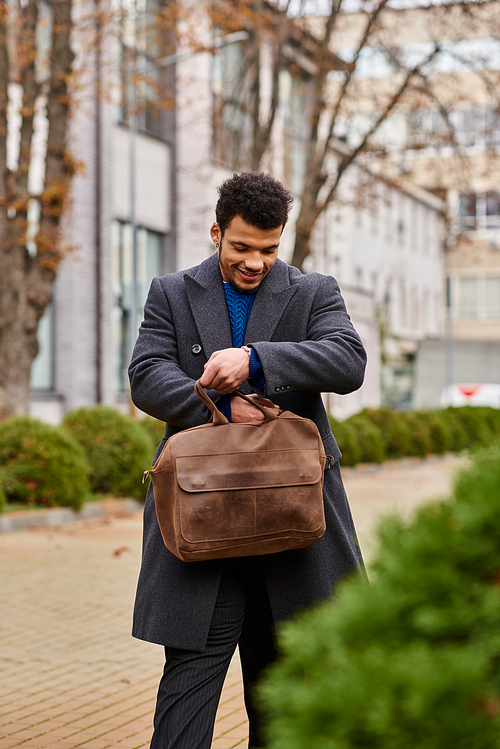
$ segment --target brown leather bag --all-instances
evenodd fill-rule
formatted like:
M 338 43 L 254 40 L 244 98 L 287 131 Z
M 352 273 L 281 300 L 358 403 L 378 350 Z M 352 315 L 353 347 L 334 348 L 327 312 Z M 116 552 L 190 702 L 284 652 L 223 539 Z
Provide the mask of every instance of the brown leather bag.
M 331 466 L 332 456 L 326 456 L 318 429 L 313 421 L 285 411 L 278 415 L 270 409 L 258 406 L 264 415 L 264 421 L 249 423 L 229 423 L 197 381 L 194 390 L 213 415 L 208 423 L 176 433 L 168 439 L 152 469 L 144 473 L 144 482 L 151 474 L 158 520 L 165 546 L 182 561 L 189 561 L 268 554 L 307 546 L 322 536 L 326 528 L 322 493 L 325 465 Z M 249 400 L 243 392 L 237 391 L 236 395 Z

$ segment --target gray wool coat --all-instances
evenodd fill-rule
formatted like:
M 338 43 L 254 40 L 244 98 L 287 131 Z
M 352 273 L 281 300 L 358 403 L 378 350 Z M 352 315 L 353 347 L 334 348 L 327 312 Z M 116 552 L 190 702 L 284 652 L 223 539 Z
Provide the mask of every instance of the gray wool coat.
M 277 259 L 258 289 L 247 326 L 245 343 L 254 347 L 261 361 L 266 382 L 263 394 L 283 409 L 314 420 L 322 437 L 326 452 L 337 459 L 331 470 L 325 470 L 324 495 L 327 529 L 323 537 L 308 547 L 261 557 L 271 608 L 277 623 L 331 595 L 338 581 L 361 566 L 362 562 L 338 463 L 341 454 L 333 437 L 320 392 L 348 393 L 361 387 L 367 357 L 360 339 L 352 325 L 335 279 L 314 273 L 306 275 Z M 168 424 L 155 458 L 172 433 L 207 422 L 210 413 L 194 393 L 193 382 L 202 375 L 205 362 L 215 350 L 232 347 L 230 322 L 218 260 L 215 254 L 196 267 L 153 280 L 129 371 L 132 397 L 137 407 Z M 201 651 L 205 645 L 225 560 L 182 562 L 164 547 L 155 512 L 153 490 L 149 487 L 144 512 L 143 554 L 134 610 L 133 636 L 163 645 Z M 209 391 L 214 401 L 222 397 L 217 392 Z

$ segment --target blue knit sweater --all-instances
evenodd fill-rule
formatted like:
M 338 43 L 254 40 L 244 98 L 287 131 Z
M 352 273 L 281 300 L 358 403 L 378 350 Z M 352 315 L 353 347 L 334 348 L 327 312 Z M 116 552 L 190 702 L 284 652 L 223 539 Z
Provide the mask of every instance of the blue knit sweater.
M 241 293 L 228 282 L 224 282 L 224 288 L 228 309 L 231 327 L 233 347 L 239 348 L 243 345 L 246 329 L 256 293 L 250 294 Z M 260 361 L 254 349 L 252 347 L 249 364 L 249 372 L 250 378 L 262 389 L 265 383 L 263 369 Z M 232 396 L 228 395 L 219 400 L 218 407 L 230 422 L 231 418 L 231 400 Z

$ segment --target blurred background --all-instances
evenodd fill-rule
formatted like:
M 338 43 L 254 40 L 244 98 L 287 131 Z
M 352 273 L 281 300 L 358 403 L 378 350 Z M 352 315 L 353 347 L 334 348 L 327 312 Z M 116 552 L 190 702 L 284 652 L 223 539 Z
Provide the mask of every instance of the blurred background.
M 214 251 L 208 231 L 213 219 L 217 185 L 234 171 L 265 170 L 282 180 L 295 196 L 294 210 L 283 237 L 280 257 L 307 272 L 318 271 L 335 276 L 370 356 L 365 385 L 355 394 L 324 396 L 330 413 L 340 421 L 362 409 L 387 405 L 403 411 L 469 404 L 500 406 L 500 5 L 496 2 L 311 1 L 223 0 L 213 3 L 188 0 L 8 0 L 0 4 L 0 229 L 4 251 L 0 255 L 0 413 L 5 416 L 27 413 L 57 425 L 69 410 L 103 403 L 130 412 L 126 372 L 151 278 L 195 265 Z

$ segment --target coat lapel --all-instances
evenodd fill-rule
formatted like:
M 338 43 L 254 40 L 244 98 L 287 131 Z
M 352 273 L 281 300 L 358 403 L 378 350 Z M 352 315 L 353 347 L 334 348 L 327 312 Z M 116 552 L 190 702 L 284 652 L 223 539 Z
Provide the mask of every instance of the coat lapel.
M 216 350 L 232 347 L 232 339 L 229 315 L 217 256 L 215 252 L 211 257 L 184 275 L 186 289 L 191 309 L 201 340 L 204 352 L 207 358 Z M 290 285 L 287 265 L 278 259 L 260 285 L 252 308 L 245 335 L 245 343 L 271 340 L 273 333 L 297 287 Z
M 259 341 L 270 341 L 276 327 L 282 317 L 289 302 L 298 287 L 289 285 L 288 266 L 278 258 L 268 274 L 263 280 L 258 290 L 250 315 L 245 336 L 245 344 Z
M 228 309 L 223 287 L 223 281 L 220 273 L 217 254 L 215 253 L 196 268 L 184 275 L 186 289 L 191 309 L 201 340 L 204 353 L 208 359 L 214 351 L 231 347 L 232 339 Z

